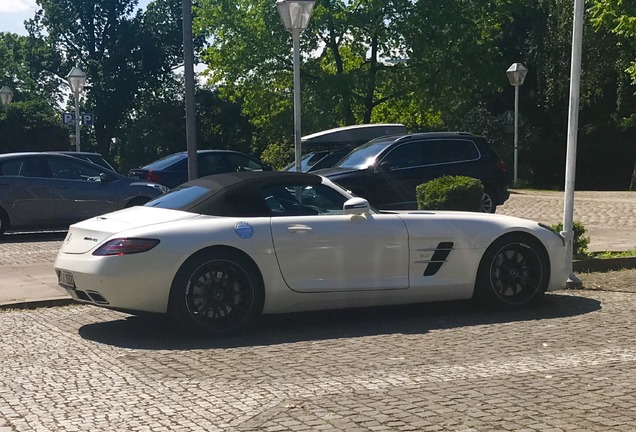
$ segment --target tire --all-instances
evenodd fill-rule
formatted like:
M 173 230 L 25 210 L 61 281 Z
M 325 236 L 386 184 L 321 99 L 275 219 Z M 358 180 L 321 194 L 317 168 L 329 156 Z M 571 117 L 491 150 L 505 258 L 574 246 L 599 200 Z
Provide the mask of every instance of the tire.
M 264 300 L 264 290 L 261 276 L 255 264 L 237 251 L 229 250 L 218 250 L 194 255 L 179 270 L 172 284 L 169 307 L 169 313 L 181 328 L 189 332 L 219 336 L 230 334 L 246 326 L 261 313 Z
M 488 189 L 484 189 L 484 193 L 482 198 L 482 202 L 481 211 L 485 213 L 495 213 L 497 205 L 496 204 L 496 195 L 492 191 Z
M 4 210 L 0 208 L 0 236 L 4 234 L 9 227 L 9 220 L 7 215 L 4 211 Z
M 546 290 L 550 275 L 550 267 L 546 251 L 538 240 L 528 234 L 514 233 L 502 236 L 490 245 L 482 257 L 477 274 L 474 298 L 481 303 L 490 306 L 501 309 L 519 308 L 533 303 L 542 298 Z

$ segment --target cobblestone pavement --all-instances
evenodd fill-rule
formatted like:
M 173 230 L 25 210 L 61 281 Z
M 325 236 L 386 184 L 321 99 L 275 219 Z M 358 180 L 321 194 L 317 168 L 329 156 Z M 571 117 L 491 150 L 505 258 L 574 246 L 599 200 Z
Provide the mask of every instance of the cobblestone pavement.
M 170 323 L 156 318 L 136 317 L 85 305 L 27 310 L 0 310 L 0 332 L 2 339 L 0 379 L 0 432 L 55 431 L 299 431 L 330 430 L 353 431 L 636 431 L 636 330 L 634 314 L 636 299 L 636 271 L 630 270 L 615 278 L 596 273 L 593 289 L 555 292 L 534 308 L 513 313 L 486 312 L 463 302 L 265 317 L 246 334 L 222 339 L 193 339 L 174 331 Z
M 586 235 L 590 237 L 590 251 L 613 250 L 627 250 L 636 249 L 636 192 L 596 192 L 582 191 L 575 193 L 574 204 L 574 220 L 581 222 L 587 231 Z M 502 206 L 498 207 L 497 213 L 521 217 L 552 225 L 563 221 L 564 201 L 564 192 L 521 190 L 513 190 L 509 200 Z

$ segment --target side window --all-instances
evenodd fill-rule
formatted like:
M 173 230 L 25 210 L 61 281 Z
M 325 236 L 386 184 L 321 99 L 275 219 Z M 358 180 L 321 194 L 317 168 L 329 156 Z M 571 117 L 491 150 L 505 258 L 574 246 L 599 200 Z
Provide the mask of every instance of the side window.
M 199 156 L 198 161 L 199 167 L 198 165 L 199 176 L 205 176 L 215 174 L 223 173 L 228 171 L 223 157 L 221 154 L 213 153 L 205 153 L 200 155 Z
M 425 164 L 438 164 L 458 162 L 469 161 L 478 159 L 480 155 L 478 149 L 472 141 L 468 140 L 451 140 L 426 141 L 426 148 L 424 152 Z
M 229 154 L 228 159 L 231 167 L 233 171 L 263 171 L 263 168 L 260 164 L 253 160 L 244 156 L 237 154 Z
M 0 167 L 0 175 L 5 176 L 19 176 L 24 162 L 20 159 L 15 160 L 10 160 L 3 163 Z
M 270 210 L 272 216 L 296 216 L 319 215 L 335 215 L 343 213 L 343 206 L 347 198 L 336 191 L 323 185 L 282 185 L 263 188 L 261 192 L 261 197 Z
M 96 166 L 94 167 L 71 159 L 61 158 L 57 158 L 50 158 L 48 162 L 53 178 L 60 179 L 74 180 L 95 181 L 99 181 L 100 169 Z
M 389 152 L 386 157 L 385 156 L 380 164 L 388 163 L 390 168 L 394 170 L 419 166 L 423 165 L 422 154 L 422 142 L 413 142 L 400 145 Z

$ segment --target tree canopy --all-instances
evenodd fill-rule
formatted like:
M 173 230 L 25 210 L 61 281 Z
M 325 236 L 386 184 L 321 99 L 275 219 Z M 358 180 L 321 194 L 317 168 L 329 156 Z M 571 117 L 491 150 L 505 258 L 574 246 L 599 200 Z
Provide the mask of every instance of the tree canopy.
M 458 130 L 483 134 L 506 161 L 512 163 L 512 137 L 501 121 L 502 115 L 513 107 L 514 90 L 504 72 L 512 62 L 522 62 L 530 71 L 520 91 L 520 178 L 537 187 L 562 188 L 565 159 L 573 4 L 557 0 L 417 0 L 318 0 L 308 27 L 301 36 L 302 134 L 307 134 L 332 127 L 369 122 L 400 122 L 413 131 Z M 95 113 L 95 130 L 83 130 L 88 147 L 114 157 L 122 168 L 138 165 L 156 156 L 185 149 L 182 77 L 174 72 L 182 63 L 181 2 L 155 0 L 141 11 L 136 0 L 37 0 L 39 9 L 27 25 L 29 37 L 0 33 L 0 78 L 15 91 L 15 104 L 0 116 L 0 147 L 11 148 L 2 137 L 10 135 L 15 143 L 44 124 L 59 131 L 35 135 L 47 142 L 38 147 L 68 145 L 68 131 L 59 122 L 59 109 L 72 102 L 63 78 L 74 65 L 82 68 L 89 78 L 82 110 Z M 293 106 L 292 39 L 281 23 L 273 0 L 198 0 L 194 8 L 197 57 L 206 64 L 206 85 L 199 85 L 196 96 L 199 147 L 234 148 L 270 158 L 278 167 L 287 161 L 293 135 Z M 583 68 L 579 125 L 579 166 L 586 174 L 577 178 L 577 188 L 627 188 L 636 156 L 636 3 L 622 0 L 591 0 L 587 5 L 583 46 Z

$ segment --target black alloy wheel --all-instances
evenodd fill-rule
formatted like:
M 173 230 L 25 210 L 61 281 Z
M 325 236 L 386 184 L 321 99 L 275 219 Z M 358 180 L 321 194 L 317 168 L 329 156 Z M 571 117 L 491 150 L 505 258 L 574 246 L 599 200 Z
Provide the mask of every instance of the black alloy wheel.
M 181 326 L 190 331 L 215 335 L 225 335 L 243 327 L 262 311 L 263 291 L 260 276 L 251 262 L 235 253 L 230 252 L 224 254 L 216 253 L 197 258 L 184 265 L 175 279 L 171 294 L 171 303 L 173 315 Z
M 538 241 L 529 235 L 521 234 L 509 234 L 498 239 L 489 247 L 484 255 L 480 264 L 475 291 L 475 297 L 495 306 L 516 307 L 527 305 L 542 297 L 545 292 L 549 278 L 549 270 L 548 259 L 544 250 Z

